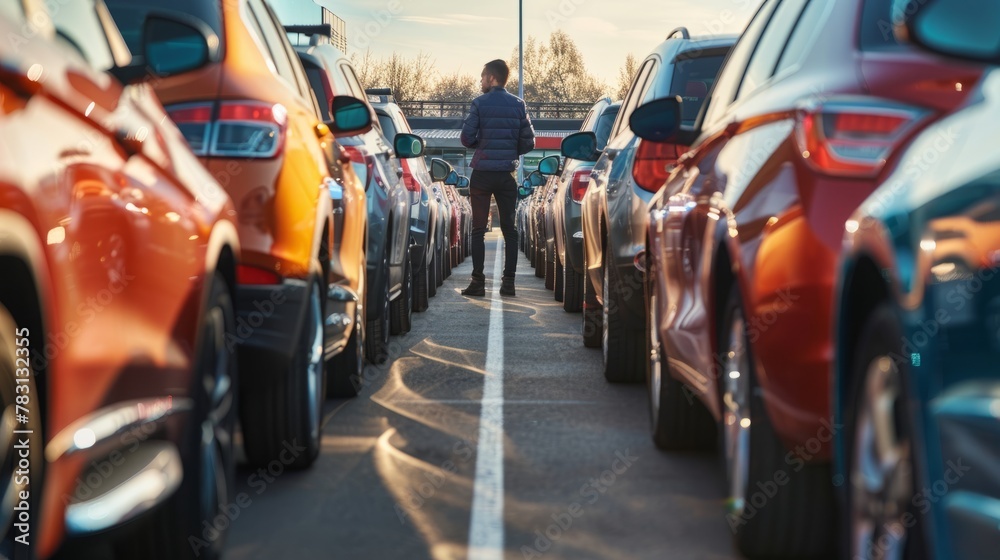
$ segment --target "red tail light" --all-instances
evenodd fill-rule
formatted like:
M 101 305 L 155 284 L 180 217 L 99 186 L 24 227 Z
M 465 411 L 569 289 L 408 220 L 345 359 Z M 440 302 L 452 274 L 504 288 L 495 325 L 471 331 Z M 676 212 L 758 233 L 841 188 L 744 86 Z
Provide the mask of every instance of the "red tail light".
M 417 193 L 421 192 L 421 186 L 419 182 L 411 172 L 409 162 L 405 159 L 400 161 L 401 167 L 403 171 L 402 179 L 404 183 L 406 190 L 412 193 Z
M 248 158 L 273 158 L 283 149 L 288 122 L 286 109 L 282 105 L 256 102 L 226 102 L 220 103 L 216 113 L 212 104 L 197 104 L 172 106 L 167 108 L 168 113 L 184 135 L 192 149 L 198 156 Z
M 577 170 L 573 175 L 570 186 L 570 192 L 572 200 L 578 203 L 582 201 L 589 184 L 590 179 L 591 169 L 585 170 Z
M 861 177 L 874 177 L 882 170 L 893 149 L 900 145 L 926 113 L 920 109 L 874 98 L 868 99 L 853 99 L 827 101 L 801 110 L 798 116 L 797 140 L 804 159 L 817 170 L 834 175 Z
M 258 285 L 275 285 L 281 283 L 281 278 L 273 272 L 265 269 L 244 265 L 239 265 L 237 271 L 237 281 L 239 284 Z
M 633 177 L 640 188 L 650 192 L 657 192 L 664 185 L 672 167 L 676 162 L 681 153 L 677 145 L 668 143 L 660 143 L 640 140 L 633 165 Z
M 370 158 L 368 158 L 355 147 L 351 146 L 346 146 L 343 148 L 349 159 L 356 174 L 366 191 L 367 191 L 372 179 L 374 172 L 374 165 Z

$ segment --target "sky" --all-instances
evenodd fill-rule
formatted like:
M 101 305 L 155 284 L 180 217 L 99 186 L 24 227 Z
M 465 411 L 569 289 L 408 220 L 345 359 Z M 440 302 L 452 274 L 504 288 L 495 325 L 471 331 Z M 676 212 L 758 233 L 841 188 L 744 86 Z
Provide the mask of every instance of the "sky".
M 316 1 L 346 21 L 349 53 L 362 53 L 369 48 L 375 57 L 385 57 L 395 52 L 408 56 L 423 52 L 429 54 L 442 75 L 457 71 L 477 78 L 484 63 L 495 58 L 509 59 L 518 43 L 518 0 L 513 0 L 269 0 L 285 23 L 312 23 Z M 762 0 L 624 0 L 613 2 L 606 0 L 524 0 L 524 39 L 531 35 L 543 40 L 560 28 L 573 38 L 582 54 L 589 72 L 613 86 L 627 55 L 631 53 L 641 60 L 676 27 L 687 26 L 692 36 L 740 33 Z

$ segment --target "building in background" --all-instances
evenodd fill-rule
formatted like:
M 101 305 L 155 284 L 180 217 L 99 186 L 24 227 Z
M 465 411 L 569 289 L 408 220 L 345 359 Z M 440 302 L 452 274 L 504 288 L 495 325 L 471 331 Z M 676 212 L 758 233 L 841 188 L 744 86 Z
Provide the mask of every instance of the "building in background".
M 345 21 L 326 8 L 319 5 L 313 0 L 279 0 L 271 3 L 283 25 L 287 27 L 298 27 L 322 25 L 330 25 L 329 38 L 324 34 L 318 37 L 317 41 L 323 43 L 330 43 L 347 55 L 347 31 Z M 297 32 L 289 32 L 288 36 L 293 45 L 309 45 L 313 39 L 309 33 Z

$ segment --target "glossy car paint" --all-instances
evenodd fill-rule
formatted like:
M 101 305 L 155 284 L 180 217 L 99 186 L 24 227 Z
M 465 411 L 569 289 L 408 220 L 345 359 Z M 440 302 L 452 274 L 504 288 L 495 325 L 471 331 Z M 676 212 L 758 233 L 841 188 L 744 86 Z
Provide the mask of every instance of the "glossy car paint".
M 852 371 L 862 326 L 876 305 L 888 302 L 897 316 L 904 334 L 898 357 L 906 378 L 904 399 L 909 403 L 909 424 L 917 427 L 913 441 L 915 488 L 940 488 L 938 481 L 948 481 L 946 493 L 935 490 L 921 502 L 914 501 L 929 522 L 925 545 L 931 557 L 969 560 L 991 556 L 1000 533 L 1000 495 L 995 458 L 1000 454 L 1000 378 L 996 365 L 1000 356 L 1000 181 L 1000 159 L 990 147 L 995 126 L 1000 123 L 1000 73 L 989 73 L 966 107 L 927 129 L 908 147 L 897 168 L 848 220 L 836 287 L 836 358 L 832 386 L 834 422 L 848 423 L 856 384 Z M 836 438 L 836 472 L 849 481 L 846 442 L 850 439 L 845 431 Z
M 730 286 L 735 282 L 741 295 L 756 372 L 768 414 L 777 434 L 789 449 L 816 438 L 829 418 L 829 374 L 833 353 L 831 332 L 833 287 L 844 222 L 880 181 L 876 178 L 844 178 L 817 172 L 804 158 L 796 137 L 802 108 L 815 101 L 857 96 L 877 96 L 891 103 L 922 101 L 923 117 L 906 131 L 907 138 L 964 98 L 961 84 L 974 83 L 979 69 L 960 65 L 948 66 L 909 48 L 878 52 L 858 50 L 858 38 L 863 1 L 853 0 L 827 5 L 817 21 L 815 36 L 797 64 L 786 67 L 751 93 L 733 101 L 747 62 L 726 62 L 701 121 L 700 137 L 650 205 L 648 254 L 660 276 L 653 281 L 658 302 L 659 334 L 669 360 L 669 373 L 687 384 L 717 418 L 721 418 L 716 341 L 719 318 Z M 826 442 L 809 460 L 824 461 L 830 458 L 830 444 Z M 892 74 L 895 87 L 887 88 L 881 74 Z M 761 14 L 769 14 L 775 2 L 765 2 Z M 899 152 L 892 152 L 885 168 L 891 168 Z
M 83 469 L 113 452 L 125 453 L 132 440 L 123 438 L 72 452 L 52 441 L 73 441 L 74 423 L 118 405 L 134 416 L 142 415 L 136 400 L 159 403 L 165 415 L 154 438 L 176 443 L 186 422 L 195 356 L 208 279 L 219 270 L 233 291 L 239 246 L 233 203 L 192 153 L 147 84 L 123 87 L 114 77 L 96 70 L 76 52 L 55 43 L 52 27 L 40 26 L 28 44 L 0 43 L 5 70 L 0 80 L 0 151 L 0 269 L 0 296 L 22 326 L 29 327 L 38 392 L 32 396 L 31 414 L 44 414 L 45 448 L 35 449 L 36 459 L 46 462 L 43 483 L 31 490 L 42 493 L 44 502 L 30 514 L 38 521 L 30 538 L 40 558 L 55 552 L 65 534 L 66 497 L 75 496 Z M 23 267 L 33 292 L 11 293 L 14 270 Z M 0 17 L 0 30 L 6 37 L 19 33 L 13 22 Z

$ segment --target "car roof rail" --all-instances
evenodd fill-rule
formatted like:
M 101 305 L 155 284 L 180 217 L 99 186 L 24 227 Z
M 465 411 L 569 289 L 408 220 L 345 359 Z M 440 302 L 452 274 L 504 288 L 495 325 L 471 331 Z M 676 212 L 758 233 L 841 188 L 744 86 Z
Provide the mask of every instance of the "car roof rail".
M 680 38 L 686 40 L 690 40 L 690 34 L 687 28 L 682 26 L 675 29 L 670 32 L 667 37 L 668 40 L 672 38 L 680 32 Z
M 364 90 L 368 97 L 370 103 L 396 103 L 391 88 L 368 88 Z

